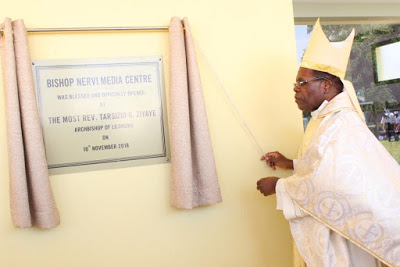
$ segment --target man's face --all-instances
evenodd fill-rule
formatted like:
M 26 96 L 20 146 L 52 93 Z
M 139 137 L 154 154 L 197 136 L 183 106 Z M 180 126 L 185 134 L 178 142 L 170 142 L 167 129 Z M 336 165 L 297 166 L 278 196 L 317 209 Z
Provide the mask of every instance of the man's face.
M 295 86 L 293 90 L 294 90 L 295 94 L 295 101 L 297 104 L 299 109 L 303 111 L 313 111 L 317 109 L 322 103 L 325 99 L 324 91 L 323 88 L 323 84 L 324 80 L 314 80 L 304 84 L 299 87 Z M 303 68 L 301 67 L 298 72 L 296 79 L 296 81 L 305 81 L 314 78 L 314 75 L 311 69 Z

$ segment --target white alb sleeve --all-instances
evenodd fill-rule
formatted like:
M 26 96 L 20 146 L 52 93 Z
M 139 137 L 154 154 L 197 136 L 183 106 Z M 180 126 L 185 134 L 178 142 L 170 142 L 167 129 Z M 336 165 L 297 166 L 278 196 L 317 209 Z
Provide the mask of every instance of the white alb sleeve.
M 279 179 L 276 185 L 275 192 L 276 190 L 277 206 L 277 210 L 283 210 L 284 217 L 288 220 L 289 220 L 302 217 L 307 216 L 307 213 L 306 213 L 302 210 L 301 209 L 297 203 L 293 201 L 289 194 L 286 191 L 284 183 L 284 179 Z

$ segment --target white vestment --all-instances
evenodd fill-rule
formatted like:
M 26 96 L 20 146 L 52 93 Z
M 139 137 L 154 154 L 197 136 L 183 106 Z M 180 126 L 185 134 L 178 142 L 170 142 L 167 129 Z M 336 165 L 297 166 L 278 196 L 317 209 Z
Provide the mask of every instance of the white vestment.
M 291 231 L 297 246 L 308 267 L 337 266 L 379 266 L 378 259 L 392 266 L 400 266 L 400 166 L 380 143 L 360 118 L 350 100 L 348 95 L 345 91 L 328 102 L 325 102 L 314 114 L 307 128 L 300 151 L 301 157 L 294 162 L 295 170 L 293 175 L 285 179 L 280 179 L 276 187 L 278 208 L 283 210 L 285 216 L 290 222 Z

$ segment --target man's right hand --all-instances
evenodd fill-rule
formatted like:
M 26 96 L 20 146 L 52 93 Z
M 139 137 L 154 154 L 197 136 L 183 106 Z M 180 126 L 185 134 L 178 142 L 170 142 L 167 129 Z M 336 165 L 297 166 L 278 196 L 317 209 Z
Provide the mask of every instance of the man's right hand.
M 260 160 L 265 160 L 268 166 L 270 166 L 274 171 L 276 168 L 276 166 L 281 168 L 284 169 L 289 169 L 293 170 L 293 160 L 288 159 L 280 153 L 276 151 L 275 152 L 271 152 L 267 153 L 260 158 Z
M 268 196 L 276 193 L 276 190 L 275 190 L 277 182 L 278 182 L 279 178 L 277 177 L 266 177 L 264 178 L 263 178 L 258 181 L 257 182 L 257 190 L 259 190 L 264 196 Z

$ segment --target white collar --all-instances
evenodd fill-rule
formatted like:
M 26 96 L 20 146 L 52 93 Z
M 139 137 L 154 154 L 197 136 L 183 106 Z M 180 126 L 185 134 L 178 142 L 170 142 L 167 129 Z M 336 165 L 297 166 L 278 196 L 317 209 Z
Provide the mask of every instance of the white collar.
M 325 99 L 320 106 L 319 107 L 319 108 L 311 112 L 311 115 L 313 120 L 317 119 L 317 118 L 319 114 L 328 103 L 327 99 L 326 101 Z

